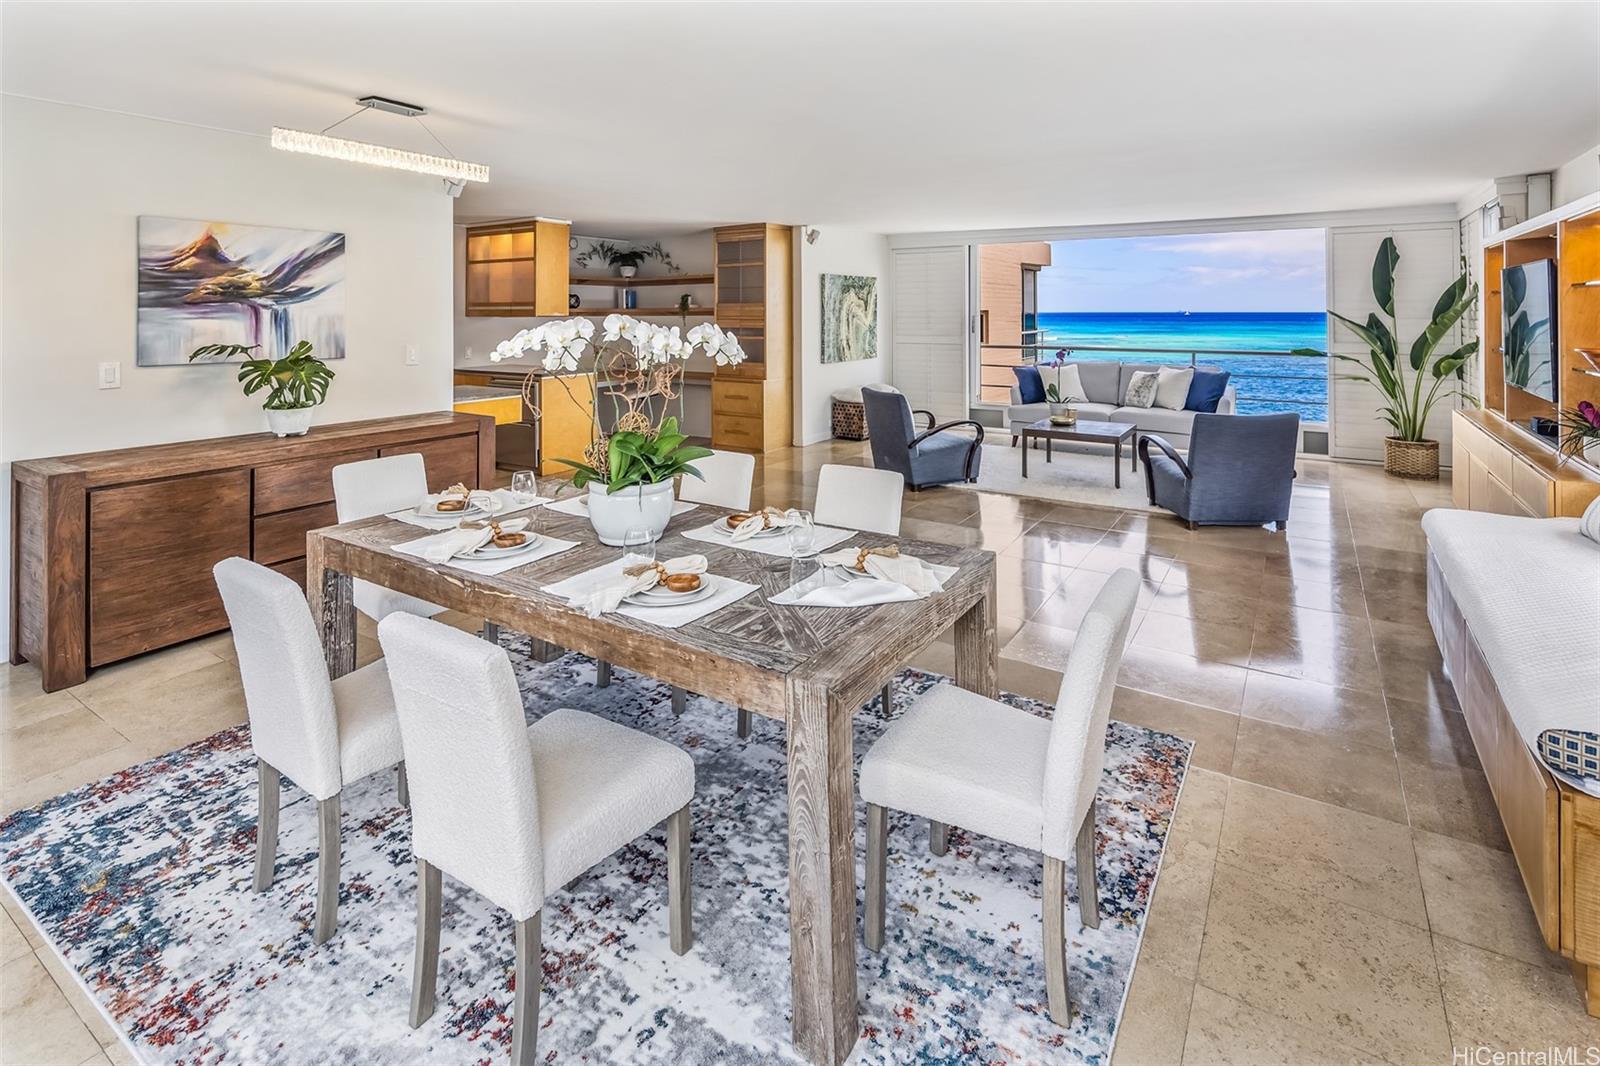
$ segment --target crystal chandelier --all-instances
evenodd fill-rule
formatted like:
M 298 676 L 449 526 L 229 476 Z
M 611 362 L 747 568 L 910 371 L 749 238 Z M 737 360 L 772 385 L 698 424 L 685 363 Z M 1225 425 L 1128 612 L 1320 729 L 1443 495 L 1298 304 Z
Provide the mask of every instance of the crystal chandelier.
M 271 146 L 276 149 L 437 176 L 457 185 L 465 181 L 489 182 L 489 167 L 485 164 L 466 161 L 447 155 L 432 155 L 328 135 L 329 130 L 368 110 L 375 109 L 412 118 L 448 153 L 447 148 L 419 118 L 426 110 L 419 106 L 374 96 L 360 98 L 358 110 L 318 133 L 274 126 L 271 132 Z

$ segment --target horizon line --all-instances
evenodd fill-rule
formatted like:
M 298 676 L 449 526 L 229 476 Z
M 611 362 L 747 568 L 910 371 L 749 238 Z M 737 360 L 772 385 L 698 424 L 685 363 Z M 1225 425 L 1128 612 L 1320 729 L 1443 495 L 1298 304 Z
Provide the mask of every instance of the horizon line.
M 1092 310 L 1067 310 L 1063 309 L 1039 310 L 1037 314 L 1220 314 L 1327 314 L 1326 309 L 1284 310 L 1249 310 L 1227 311 L 1207 310 L 1195 311 L 1180 308 L 1168 310 L 1133 310 L 1129 309 L 1111 310 L 1098 309 Z

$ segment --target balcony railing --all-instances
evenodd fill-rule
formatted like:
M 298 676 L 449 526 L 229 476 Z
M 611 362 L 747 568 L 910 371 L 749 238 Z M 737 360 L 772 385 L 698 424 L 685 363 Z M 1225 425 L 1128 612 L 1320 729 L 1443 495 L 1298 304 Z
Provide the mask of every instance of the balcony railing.
M 1127 362 L 1149 362 L 1156 366 L 1187 362 L 1190 366 L 1213 365 L 1229 371 L 1241 414 L 1291 410 L 1301 414 L 1302 422 L 1327 423 L 1329 373 L 1327 357 L 1302 355 L 1286 350 L 1125 347 L 1051 344 L 985 345 L 980 345 L 980 403 L 1008 404 L 1014 366 L 1052 362 L 1060 352 L 1065 360 L 1102 358 Z M 1256 369 L 1249 366 L 1251 360 L 1275 360 Z

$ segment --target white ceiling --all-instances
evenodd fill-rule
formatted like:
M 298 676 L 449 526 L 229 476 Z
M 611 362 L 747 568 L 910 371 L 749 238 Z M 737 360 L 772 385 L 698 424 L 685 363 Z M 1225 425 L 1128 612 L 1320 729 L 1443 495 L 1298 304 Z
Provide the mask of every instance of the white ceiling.
M 754 220 L 854 226 L 889 232 L 1220 217 L 1447 202 L 1491 177 L 1553 168 L 1600 141 L 1600 3 L 1316 4 L 707 4 L 247 3 L 103 5 L 4 3 L 0 84 L 4 91 L 264 134 L 273 123 L 319 130 L 352 109 L 352 98 L 372 92 L 426 104 L 432 128 L 459 156 L 491 164 L 494 182 L 470 188 L 456 206 L 460 219 L 536 214 L 577 219 L 588 231 L 624 233 Z M 425 151 L 431 142 L 408 120 L 368 113 L 338 132 Z

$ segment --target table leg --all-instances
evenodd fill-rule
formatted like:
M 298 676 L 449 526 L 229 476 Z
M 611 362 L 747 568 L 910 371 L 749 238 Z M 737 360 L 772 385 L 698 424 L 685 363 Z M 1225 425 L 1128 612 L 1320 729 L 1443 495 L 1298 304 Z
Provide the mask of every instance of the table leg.
M 1114 483 L 1115 487 L 1120 488 L 1120 463 L 1122 451 L 1121 439 L 1119 438 L 1114 444 Z
M 956 620 L 954 631 L 955 657 L 954 681 L 960 687 L 993 699 L 999 696 L 998 678 L 997 593 L 995 570 L 991 564 L 985 595 Z
M 1047 437 L 1045 438 L 1046 450 L 1046 457 L 1047 463 L 1052 463 L 1053 438 Z
M 1028 467 L 1029 437 L 1025 432 L 1022 437 L 1021 447 L 1022 449 L 1022 465 L 1021 474 L 1024 479 L 1028 476 Z
M 792 1037 L 797 1049 L 812 1062 L 833 1066 L 846 1060 L 859 1035 L 855 943 L 856 912 L 851 708 L 837 707 L 823 684 L 792 677 L 787 685 L 786 734 L 789 817 L 789 896 L 792 986 Z
M 313 619 L 317 624 L 331 678 L 337 678 L 354 670 L 356 659 L 356 631 L 352 580 L 350 576 L 326 567 L 322 542 L 315 536 L 308 538 L 306 579 L 308 602 Z

